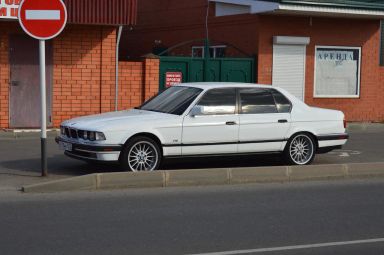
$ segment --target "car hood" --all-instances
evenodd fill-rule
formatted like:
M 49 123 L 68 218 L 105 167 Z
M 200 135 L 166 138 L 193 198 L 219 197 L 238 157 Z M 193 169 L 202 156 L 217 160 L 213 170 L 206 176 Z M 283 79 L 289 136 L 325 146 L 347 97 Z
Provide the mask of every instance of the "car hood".
M 108 127 L 113 127 L 117 128 L 123 124 L 129 123 L 133 123 L 138 124 L 142 122 L 148 121 L 152 121 L 160 119 L 164 119 L 175 118 L 175 115 L 163 113 L 133 109 L 129 110 L 115 112 L 111 112 L 75 118 L 65 121 L 61 124 L 64 126 L 68 126 L 77 129 L 89 130 L 93 130 L 97 131 L 102 128 L 108 125 Z

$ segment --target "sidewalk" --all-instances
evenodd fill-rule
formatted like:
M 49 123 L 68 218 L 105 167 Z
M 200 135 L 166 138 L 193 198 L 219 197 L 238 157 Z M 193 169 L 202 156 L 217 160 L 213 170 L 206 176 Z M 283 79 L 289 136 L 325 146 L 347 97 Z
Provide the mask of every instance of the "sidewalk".
M 59 133 L 56 129 L 48 132 L 47 146 L 48 160 L 48 167 L 49 177 L 46 178 L 40 177 L 40 132 L 9 132 L 0 131 L 0 192 L 6 190 L 11 191 L 15 191 L 19 189 L 23 186 L 35 184 L 48 181 L 90 174 L 108 172 L 117 172 L 121 171 L 117 165 L 91 165 L 81 161 L 71 159 L 65 156 L 54 141 L 54 137 Z M 327 154 L 317 155 L 314 165 L 344 164 L 379 162 L 384 162 L 384 150 L 381 148 L 384 143 L 384 124 L 368 124 L 364 123 L 360 124 L 353 123 L 349 125 L 350 139 L 346 146 L 341 150 L 334 151 Z M 243 157 L 235 158 L 227 157 L 218 159 L 216 158 L 194 160 L 196 159 L 188 159 L 168 161 L 164 167 L 164 170 L 192 169 L 215 168 L 238 168 L 274 166 L 281 167 L 282 165 L 277 157 Z
M 362 123 L 355 122 L 351 123 L 348 123 L 347 126 L 347 131 L 350 132 L 384 132 L 384 123 Z
M 19 130 L 10 130 L 6 129 L 8 130 L 0 130 L 0 141 L 3 140 L 17 139 L 24 138 L 38 138 L 41 136 L 40 131 L 39 129 Z M 55 137 L 59 134 L 60 130 L 58 129 L 50 129 L 48 130 L 47 131 L 47 137 Z

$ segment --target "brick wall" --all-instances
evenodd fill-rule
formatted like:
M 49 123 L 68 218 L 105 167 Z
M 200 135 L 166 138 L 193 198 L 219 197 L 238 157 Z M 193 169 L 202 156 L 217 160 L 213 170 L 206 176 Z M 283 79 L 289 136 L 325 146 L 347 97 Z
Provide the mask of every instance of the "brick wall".
M 144 71 L 145 69 L 144 78 L 144 82 L 145 86 L 144 93 L 145 91 L 144 97 L 145 101 L 157 94 L 159 90 L 159 66 L 160 62 L 159 59 L 145 59 L 144 62 Z
M 311 41 L 307 47 L 305 89 L 305 102 L 310 105 L 341 110 L 345 113 L 348 121 L 384 121 L 384 104 L 381 103 L 384 95 L 384 81 L 382 78 L 384 75 L 384 68 L 379 66 L 379 21 L 374 20 L 352 19 L 322 18 L 312 18 L 312 22 L 308 17 L 279 16 L 277 17 L 267 16 L 260 17 L 259 44 L 258 67 L 258 83 L 268 84 L 272 84 L 272 65 L 273 51 L 272 38 L 277 35 L 296 36 L 309 36 Z M 361 70 L 360 98 L 350 99 L 326 98 L 313 98 L 314 84 L 314 73 L 315 45 L 328 46 L 345 46 L 362 47 Z
M 116 31 L 115 27 L 69 25 L 60 36 L 53 41 L 54 52 L 53 61 L 52 119 L 54 127 L 58 127 L 62 121 L 70 118 L 115 110 L 115 63 Z M 134 62 L 120 62 L 119 77 L 119 109 L 127 109 L 140 105 L 146 99 L 157 93 L 158 89 L 159 69 L 159 59 L 145 59 Z M 16 22 L 0 22 L 0 128 L 9 128 L 9 83 L 10 75 L 8 35 L 21 32 Z
M 53 125 L 58 126 L 63 120 L 79 116 L 99 113 L 109 111 L 114 109 L 115 59 L 115 52 L 116 32 L 115 28 L 91 26 L 69 26 L 58 38 L 54 40 L 54 70 L 53 93 Z
M 120 110 L 132 108 L 141 105 L 143 96 L 143 91 L 142 87 L 143 81 L 143 62 L 120 62 L 119 65 L 119 109 Z
M 8 122 L 9 116 L 8 112 L 9 102 L 8 98 L 9 90 L 9 79 L 8 56 L 8 42 L 7 38 L 8 38 L 6 31 L 7 30 L 3 24 L 0 24 L 0 127 L 4 128 L 8 126 Z
M 157 94 L 159 89 L 159 59 L 144 59 L 143 61 L 129 62 L 119 62 L 119 110 L 127 109 L 139 106 L 146 100 Z
M 111 111 L 115 110 L 115 62 L 116 32 L 115 28 L 103 27 L 93 27 L 78 26 L 67 29 L 59 39 L 55 40 L 54 47 L 54 61 L 55 65 L 54 72 L 53 106 L 53 123 L 56 128 L 64 120 L 75 117 Z M 141 61 L 131 62 L 119 62 L 119 93 L 118 110 L 132 108 L 141 105 L 144 99 L 147 99 L 158 92 L 159 72 L 159 61 L 156 59 L 145 59 Z

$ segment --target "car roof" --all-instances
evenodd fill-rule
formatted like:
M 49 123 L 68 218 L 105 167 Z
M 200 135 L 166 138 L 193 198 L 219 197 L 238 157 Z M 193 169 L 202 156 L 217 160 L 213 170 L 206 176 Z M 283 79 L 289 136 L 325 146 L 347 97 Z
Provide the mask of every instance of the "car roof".
M 226 82 L 194 82 L 190 83 L 181 83 L 175 86 L 181 86 L 195 88 L 203 89 L 205 91 L 210 89 L 219 88 L 226 88 L 224 87 L 233 88 L 260 88 L 275 89 L 284 94 L 294 105 L 304 107 L 308 107 L 303 101 L 297 98 L 286 90 L 279 87 L 274 86 L 270 85 L 266 85 L 251 83 L 246 83 Z
M 191 83 L 181 83 L 176 86 L 184 86 L 198 88 L 206 90 L 208 89 L 217 88 L 233 87 L 238 88 L 253 88 L 257 87 L 262 88 L 272 88 L 272 86 L 270 85 L 265 85 L 250 83 L 243 83 L 225 82 L 195 82 Z

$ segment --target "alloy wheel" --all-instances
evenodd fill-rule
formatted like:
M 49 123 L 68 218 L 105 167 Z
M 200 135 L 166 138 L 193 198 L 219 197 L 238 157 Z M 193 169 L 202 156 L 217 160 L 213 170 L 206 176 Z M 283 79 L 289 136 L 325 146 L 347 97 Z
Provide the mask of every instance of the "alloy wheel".
M 304 165 L 311 161 L 312 158 L 314 153 L 314 147 L 312 139 L 306 135 L 298 135 L 290 142 L 289 153 L 290 157 L 293 162 L 298 165 Z
M 136 143 L 129 149 L 128 156 L 128 164 L 130 168 L 133 172 L 144 171 L 152 171 L 156 168 L 159 158 L 158 152 L 157 151 L 155 147 L 152 143 L 145 141 L 140 141 Z

